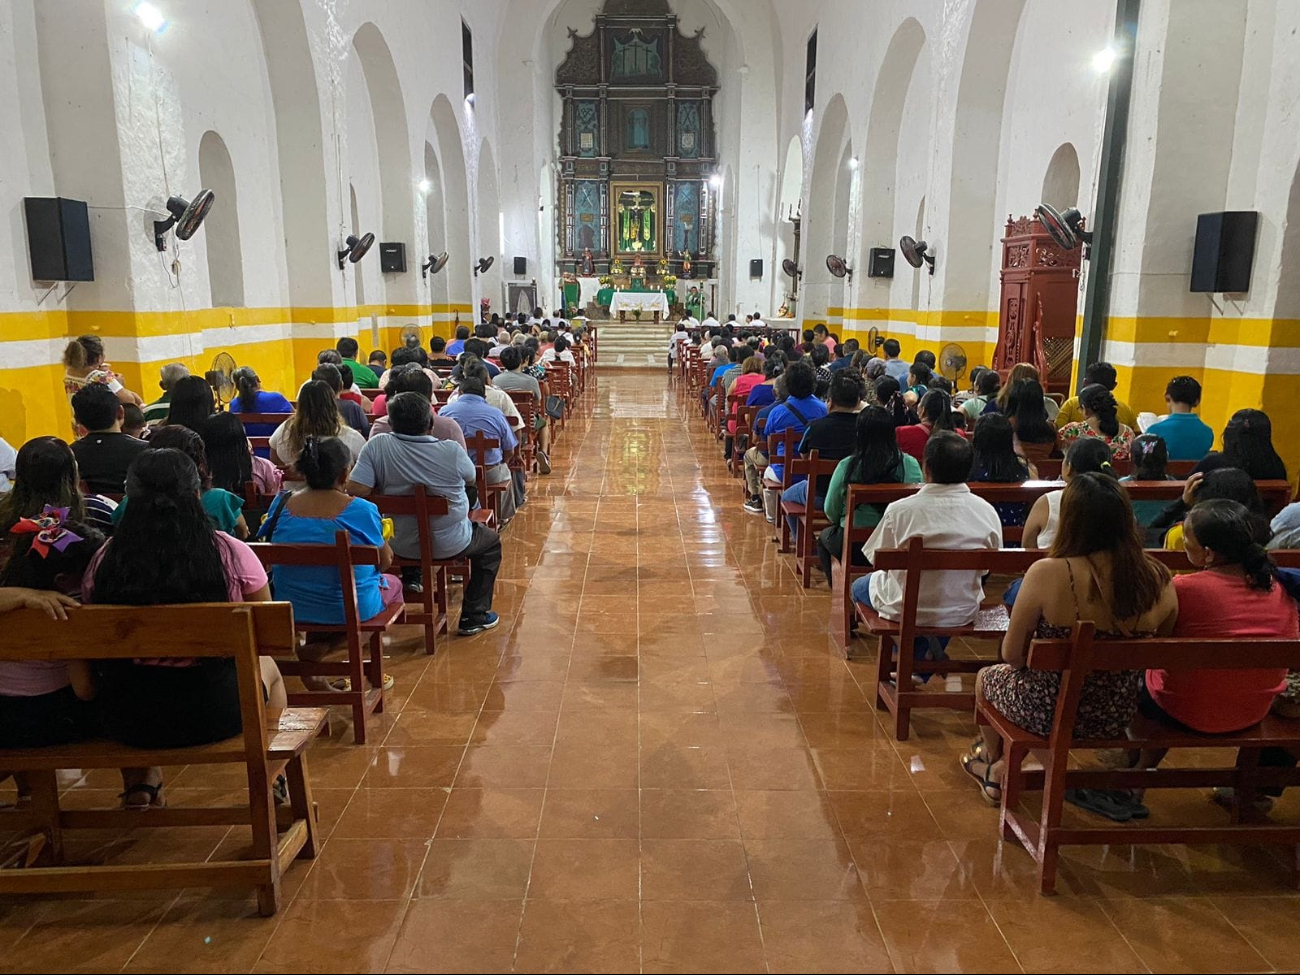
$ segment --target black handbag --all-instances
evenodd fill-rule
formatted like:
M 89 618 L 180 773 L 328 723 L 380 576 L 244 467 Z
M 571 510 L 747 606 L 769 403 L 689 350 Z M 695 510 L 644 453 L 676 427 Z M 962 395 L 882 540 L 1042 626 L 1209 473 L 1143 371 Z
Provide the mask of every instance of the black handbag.
M 553 394 L 547 396 L 545 404 L 545 412 L 550 418 L 558 420 L 564 418 L 565 414 L 565 403 L 562 397 L 558 395 Z

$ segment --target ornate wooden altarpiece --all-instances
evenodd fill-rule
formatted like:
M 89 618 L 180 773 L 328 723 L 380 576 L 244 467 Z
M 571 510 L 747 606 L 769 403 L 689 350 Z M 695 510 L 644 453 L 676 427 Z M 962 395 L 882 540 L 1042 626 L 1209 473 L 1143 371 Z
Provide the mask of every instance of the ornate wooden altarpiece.
M 1081 249 L 1062 250 L 1033 216 L 1014 219 L 1009 216 L 1002 241 L 1001 288 L 999 307 L 999 333 L 992 366 L 1004 374 L 1019 361 L 1033 363 L 1044 378 L 1045 391 L 1069 394 L 1072 384 L 1073 349 L 1079 280 Z
M 556 87 L 563 101 L 559 148 L 557 244 L 559 269 L 564 273 L 605 275 L 614 261 L 628 266 L 639 255 L 653 277 L 664 271 L 682 277 L 708 278 L 713 274 L 717 198 L 709 181 L 717 166 L 713 106 L 719 75 L 700 48 L 704 29 L 683 36 L 667 0 L 606 0 L 590 35 L 569 29 L 572 46 L 556 73 Z

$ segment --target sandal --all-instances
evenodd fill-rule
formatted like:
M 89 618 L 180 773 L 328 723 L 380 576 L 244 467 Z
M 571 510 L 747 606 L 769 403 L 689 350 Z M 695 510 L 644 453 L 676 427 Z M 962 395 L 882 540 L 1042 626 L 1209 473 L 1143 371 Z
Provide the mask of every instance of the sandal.
M 122 802 L 122 808 L 129 810 L 143 811 L 151 808 L 163 807 L 166 803 L 161 795 L 162 783 L 155 785 L 145 782 L 140 782 L 127 787 L 118 797 Z M 145 802 L 131 801 L 131 797 L 139 794 L 143 795 Z
M 982 758 L 966 755 L 961 760 L 961 765 L 964 771 L 980 785 L 982 798 L 991 806 L 999 806 L 1002 798 L 1002 787 L 992 776 L 992 769 L 993 765 Z M 976 762 L 981 762 L 986 766 L 983 774 L 976 772 L 971 766 Z
M 330 681 L 330 686 L 337 691 L 350 691 L 352 687 L 350 678 L 345 677 Z M 386 692 L 392 690 L 395 685 L 395 679 L 390 673 L 384 673 L 382 681 L 382 689 Z
M 1084 789 L 1067 789 L 1064 794 L 1064 800 L 1079 808 L 1115 822 L 1123 823 L 1136 819 L 1145 819 L 1149 817 L 1149 810 L 1141 803 L 1134 800 L 1131 794 L 1123 790 Z

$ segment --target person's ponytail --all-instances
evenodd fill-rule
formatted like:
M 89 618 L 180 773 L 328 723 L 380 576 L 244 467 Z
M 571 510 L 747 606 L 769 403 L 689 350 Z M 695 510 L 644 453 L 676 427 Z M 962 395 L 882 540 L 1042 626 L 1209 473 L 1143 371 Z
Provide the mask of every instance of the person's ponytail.
M 1228 499 L 1212 499 L 1199 502 L 1189 512 L 1184 525 L 1185 532 L 1191 535 L 1200 547 L 1213 553 L 1217 558 L 1213 565 L 1239 565 L 1250 587 L 1257 590 L 1270 591 L 1277 574 L 1277 568 L 1264 547 L 1256 530 L 1255 517 L 1245 505 Z
M 1251 588 L 1266 591 L 1271 590 L 1277 571 L 1275 564 L 1264 547 L 1256 542 L 1252 542 L 1241 555 L 1241 564 Z
M 1085 407 L 1097 417 L 1099 430 L 1107 437 L 1115 437 L 1119 432 L 1119 422 L 1117 416 L 1117 401 L 1109 390 L 1099 384 L 1093 384 L 1084 388 L 1079 395 L 1080 404 Z
M 257 390 L 259 383 L 259 378 L 253 369 L 249 367 L 241 367 L 234 372 L 233 377 L 238 389 L 238 395 L 240 406 L 238 413 L 257 413 Z

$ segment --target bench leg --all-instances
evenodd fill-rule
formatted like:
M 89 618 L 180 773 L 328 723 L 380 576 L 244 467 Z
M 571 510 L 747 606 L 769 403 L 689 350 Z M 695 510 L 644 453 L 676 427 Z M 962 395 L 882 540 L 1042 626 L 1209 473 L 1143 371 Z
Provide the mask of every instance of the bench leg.
M 1045 895 L 1055 893 L 1055 887 L 1059 858 L 1059 845 L 1052 835 L 1051 831 L 1044 830 L 1040 844 L 1038 877 L 1040 893 Z
M 318 825 L 318 812 L 312 797 L 310 782 L 307 772 L 305 754 L 299 754 L 288 762 L 285 772 L 288 780 L 290 804 L 295 819 L 305 821 L 307 834 L 306 840 L 298 855 L 298 859 L 314 859 L 317 854 L 316 830 Z
M 258 912 L 264 916 L 272 916 L 278 912 L 282 900 L 278 850 L 277 818 L 268 770 L 266 764 L 249 762 L 247 771 L 253 858 L 268 860 L 269 879 L 257 887 Z
M 889 636 L 879 636 L 878 641 L 878 662 L 876 688 L 876 708 L 880 711 L 888 711 L 888 706 L 880 690 L 881 686 L 888 681 L 892 665 L 892 657 L 891 642 Z
M 61 824 L 57 775 L 56 770 L 31 770 L 24 773 L 31 791 L 32 810 L 40 816 L 42 823 L 41 829 L 46 833 L 51 862 L 55 864 L 62 864 L 64 852 L 63 832 Z
M 1007 814 L 1009 810 L 1014 810 L 1020 802 L 1021 785 L 1022 781 L 1021 768 L 1026 754 L 1022 749 L 1012 746 L 1004 749 L 1003 754 L 1004 767 L 1000 823 L 1003 840 L 1019 842 L 1019 838 L 1010 825 Z
M 384 708 L 383 693 L 383 642 L 381 633 L 376 632 L 370 636 L 369 678 L 371 686 L 379 689 L 379 698 L 374 709 L 375 713 L 382 713 Z

